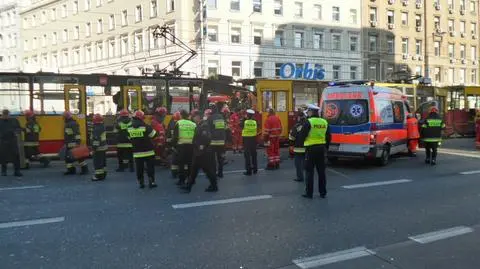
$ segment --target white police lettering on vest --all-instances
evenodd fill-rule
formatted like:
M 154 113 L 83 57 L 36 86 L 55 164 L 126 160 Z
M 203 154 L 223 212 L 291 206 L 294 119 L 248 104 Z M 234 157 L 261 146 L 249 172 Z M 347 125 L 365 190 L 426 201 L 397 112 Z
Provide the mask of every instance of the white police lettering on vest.
M 305 64 L 302 68 L 298 68 L 295 63 L 286 63 L 281 66 L 280 70 L 280 74 L 281 78 L 288 79 L 293 79 L 291 78 L 298 79 L 319 80 L 323 80 L 325 77 L 325 70 L 318 65 L 317 64 L 313 65 L 309 63 L 305 63 Z

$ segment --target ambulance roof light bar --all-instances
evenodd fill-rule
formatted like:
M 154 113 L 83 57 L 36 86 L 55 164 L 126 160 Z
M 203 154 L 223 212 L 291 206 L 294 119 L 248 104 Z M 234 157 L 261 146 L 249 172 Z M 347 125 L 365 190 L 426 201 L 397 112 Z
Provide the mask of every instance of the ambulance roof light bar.
M 341 86 L 358 85 L 368 85 L 370 82 L 370 84 L 372 87 L 371 83 L 375 83 L 369 80 L 346 80 L 344 81 L 332 81 L 327 84 L 330 86 Z

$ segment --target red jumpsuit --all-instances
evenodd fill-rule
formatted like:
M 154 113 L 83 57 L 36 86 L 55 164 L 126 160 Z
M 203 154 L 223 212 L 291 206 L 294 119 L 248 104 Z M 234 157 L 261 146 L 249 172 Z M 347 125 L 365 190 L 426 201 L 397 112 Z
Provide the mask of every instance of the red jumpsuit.
M 480 149 L 480 117 L 477 117 L 475 124 L 476 137 L 475 144 L 477 149 Z
M 268 158 L 268 163 L 267 168 L 278 168 L 280 161 L 280 150 L 279 152 L 280 147 L 279 143 L 280 136 L 282 132 L 282 125 L 279 117 L 275 115 L 271 115 L 267 117 L 267 118 L 264 124 L 264 139 L 268 144 L 266 151 Z
M 232 135 L 232 148 L 234 151 L 241 151 L 242 149 L 242 140 L 240 124 L 240 117 L 239 115 L 236 111 L 234 114 L 233 112 L 229 119 L 229 127 L 231 131 Z
M 408 147 L 409 153 L 414 154 L 416 153 L 420 136 L 418 126 L 418 121 L 415 117 L 411 117 L 407 119 L 407 129 Z
M 154 117 L 152 119 L 151 125 L 153 129 L 157 132 L 157 137 L 153 140 L 155 148 L 155 152 L 156 160 L 163 162 L 165 159 L 165 155 L 164 157 L 165 151 L 165 144 L 166 140 L 165 133 L 165 127 L 163 126 L 163 122 L 162 122 Z

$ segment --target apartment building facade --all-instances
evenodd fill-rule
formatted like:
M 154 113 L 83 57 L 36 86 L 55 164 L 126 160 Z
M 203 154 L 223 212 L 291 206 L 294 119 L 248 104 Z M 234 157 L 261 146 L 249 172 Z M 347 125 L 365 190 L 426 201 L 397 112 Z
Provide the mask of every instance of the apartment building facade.
M 34 0 L 31 5 L 21 11 L 22 66 L 24 71 L 40 71 L 93 73 L 140 74 L 143 69 L 164 69 L 187 52 L 164 38 L 153 38 L 153 31 L 156 26 L 167 24 L 177 37 L 197 52 L 198 56 L 183 66 L 182 70 L 200 77 L 206 77 L 217 74 L 231 75 L 237 78 L 270 77 L 278 76 L 280 65 L 287 62 L 302 65 L 308 63 L 326 69 L 326 79 L 362 78 L 360 1 L 306 0 L 291 1 L 281 0 L 203 0 L 143 0 L 137 1 L 115 0 Z
M 22 1 L 10 0 L 0 0 L 0 72 L 13 71 L 20 71 L 20 62 L 22 50 L 19 46 L 20 33 L 19 5 Z
M 385 80 L 412 75 L 421 75 L 431 79 L 433 84 L 438 86 L 455 85 L 478 85 L 478 0 L 388 0 L 384 1 L 376 0 L 365 0 L 363 6 L 363 43 L 365 47 L 363 58 L 364 74 L 367 79 Z

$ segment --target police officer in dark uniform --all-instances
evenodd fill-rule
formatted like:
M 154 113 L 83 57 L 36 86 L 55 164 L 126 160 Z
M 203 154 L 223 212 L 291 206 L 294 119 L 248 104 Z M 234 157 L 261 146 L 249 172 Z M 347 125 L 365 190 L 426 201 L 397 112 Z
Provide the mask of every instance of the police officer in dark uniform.
M 197 125 L 193 139 L 193 158 L 191 170 L 189 178 L 186 184 L 182 187 L 188 194 L 191 190 L 192 186 L 195 182 L 197 176 L 200 169 L 202 169 L 205 173 L 210 182 L 209 187 L 204 191 L 209 192 L 218 192 L 217 179 L 215 173 L 215 166 L 214 153 L 211 146 L 211 128 L 210 123 L 206 120 L 201 120 L 200 112 L 196 111 L 192 116 L 193 119 Z
M 106 179 L 106 169 L 105 171 L 106 163 L 106 152 L 108 148 L 106 137 L 106 132 L 105 127 L 103 121 L 103 117 L 99 114 L 95 114 L 92 121 L 94 125 L 92 135 L 93 160 L 94 166 L 94 174 L 91 181 L 97 181 Z
M 133 146 L 133 156 L 135 160 L 137 178 L 140 188 L 145 188 L 144 177 L 144 169 L 146 164 L 147 169 L 147 173 L 149 180 L 149 188 L 153 188 L 157 187 L 155 180 L 155 157 L 154 146 L 152 140 L 155 137 L 156 133 L 150 125 L 144 123 L 145 116 L 143 111 L 135 111 L 135 115 L 132 122 L 132 126 L 128 130 L 129 138 Z
M 174 129 L 174 133 L 172 139 L 172 144 L 177 151 L 178 171 L 178 175 L 179 179 L 177 183 L 179 186 L 184 184 L 189 170 L 191 170 L 191 165 L 193 153 L 193 139 L 195 132 L 196 124 L 189 119 L 189 115 L 187 111 L 181 110 L 180 112 L 182 119 L 177 122 Z M 186 166 L 189 169 L 185 169 Z
M 445 127 L 445 123 L 441 118 L 438 112 L 438 107 L 432 107 L 429 114 L 425 120 L 421 124 L 420 136 L 425 145 L 426 155 L 425 163 L 427 164 L 436 165 L 436 161 L 438 145 L 442 140 L 442 131 Z
M 20 171 L 20 159 L 17 142 L 17 136 L 20 135 L 21 129 L 20 125 L 17 119 L 13 118 L 10 118 L 10 111 L 6 109 L 2 111 L 0 123 L 0 153 L 1 175 L 6 177 L 7 173 L 7 163 L 12 162 L 14 166 L 14 176 L 20 177 L 23 175 Z
M 46 157 L 41 156 L 39 149 L 39 137 L 41 130 L 41 126 L 37 123 L 36 118 L 34 112 L 30 110 L 26 110 L 24 113 L 26 120 L 26 122 L 24 130 L 25 134 L 24 139 L 24 151 L 26 166 L 27 170 L 30 166 L 30 161 L 38 161 L 42 163 L 44 167 L 48 167 L 49 161 Z
M 176 124 L 180 119 L 181 121 L 181 116 L 179 111 L 178 111 L 173 114 L 172 118 L 171 118 L 167 128 L 166 139 L 167 146 L 168 146 L 171 153 L 171 165 L 170 163 L 171 174 L 172 178 L 177 178 L 178 174 L 178 153 L 176 149 L 172 143 L 172 139 L 173 137 Z
M 306 192 L 302 196 L 309 199 L 313 198 L 314 173 L 314 169 L 316 169 L 318 174 L 319 188 L 320 197 L 325 198 L 327 194 L 326 185 L 326 177 L 325 156 L 331 140 L 331 137 L 327 121 L 319 116 L 319 108 L 314 105 L 308 105 L 308 119 L 304 124 L 299 136 L 304 140 L 305 152 L 306 185 Z
M 69 111 L 65 111 L 63 115 L 64 117 L 64 141 L 66 149 L 65 159 L 67 171 L 63 174 L 67 175 L 71 175 L 76 174 L 76 170 L 74 166 L 74 159 L 71 154 L 71 150 L 76 147 L 80 145 L 81 140 L 80 129 L 78 123 L 73 119 L 72 115 Z M 85 159 L 78 159 L 78 163 L 81 168 L 81 174 L 88 174 L 88 168 L 87 163 Z
M 303 127 L 306 122 L 306 117 L 303 111 L 297 111 L 297 122 L 294 127 L 290 130 L 289 137 L 289 141 L 290 145 L 293 149 L 294 160 L 296 171 L 296 179 L 293 180 L 299 182 L 304 182 L 305 166 L 305 152 L 304 141 L 305 137 L 302 137 L 301 134 Z
M 255 111 L 251 109 L 247 109 L 247 118 L 241 121 L 242 134 L 244 149 L 245 166 L 246 172 L 245 170 L 244 174 L 249 176 L 257 173 L 257 167 L 258 169 L 257 160 L 257 139 L 256 141 L 257 133 L 257 123 L 255 119 L 254 120 Z
M 132 144 L 128 136 L 128 130 L 132 125 L 132 120 L 128 111 L 129 110 L 122 110 L 119 114 L 117 121 L 114 127 L 114 133 L 116 133 L 117 145 L 117 151 L 118 165 L 117 172 L 123 172 L 127 165 L 132 173 L 134 170 L 134 165 L 132 149 Z
M 208 123 L 211 129 L 211 148 L 217 161 L 217 176 L 222 179 L 223 175 L 223 167 L 225 160 L 225 143 L 226 139 L 227 125 L 224 116 L 221 112 L 223 107 L 223 103 L 219 102 L 214 106 L 212 112 L 214 113 L 210 116 L 206 115 L 208 118 Z

